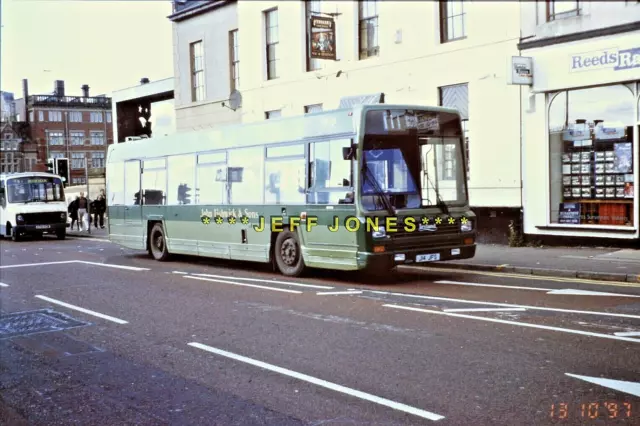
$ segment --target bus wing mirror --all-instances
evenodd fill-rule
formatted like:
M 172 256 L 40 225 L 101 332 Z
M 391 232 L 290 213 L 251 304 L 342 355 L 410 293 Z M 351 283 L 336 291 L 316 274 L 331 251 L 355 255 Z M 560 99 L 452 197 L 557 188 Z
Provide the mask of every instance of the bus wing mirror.
M 353 144 L 349 147 L 343 147 L 342 150 L 343 159 L 345 160 L 349 160 L 356 159 L 356 155 L 357 145 Z

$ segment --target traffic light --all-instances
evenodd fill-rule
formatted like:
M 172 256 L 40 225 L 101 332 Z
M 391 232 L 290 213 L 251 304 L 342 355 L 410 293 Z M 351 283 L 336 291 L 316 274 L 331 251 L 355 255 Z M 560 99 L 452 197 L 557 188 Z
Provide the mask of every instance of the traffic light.
M 55 174 L 55 162 L 53 158 L 50 158 L 46 164 L 45 164 L 47 167 L 47 172 Z
M 69 159 L 65 158 L 55 158 L 55 173 L 61 177 L 65 187 L 68 186 L 70 178 L 69 169 Z
M 178 187 L 178 198 L 179 204 L 191 204 L 190 196 L 189 191 L 192 189 L 187 186 L 187 184 L 180 184 Z

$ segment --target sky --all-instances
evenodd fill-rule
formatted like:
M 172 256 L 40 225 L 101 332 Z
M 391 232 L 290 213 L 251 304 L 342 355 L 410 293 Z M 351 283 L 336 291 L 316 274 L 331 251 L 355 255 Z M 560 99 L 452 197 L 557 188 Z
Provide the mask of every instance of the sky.
M 167 17 L 173 11 L 170 0 L 0 0 L 2 26 L 1 31 L 0 88 L 5 91 L 13 92 L 16 99 L 22 97 L 22 78 L 28 78 L 30 94 L 45 94 L 53 92 L 55 80 L 65 80 L 65 94 L 72 96 L 82 95 L 81 86 L 88 83 L 91 96 L 103 94 L 110 97 L 112 91 L 138 85 L 141 78 L 147 77 L 152 81 L 173 77 L 172 40 L 172 26 Z

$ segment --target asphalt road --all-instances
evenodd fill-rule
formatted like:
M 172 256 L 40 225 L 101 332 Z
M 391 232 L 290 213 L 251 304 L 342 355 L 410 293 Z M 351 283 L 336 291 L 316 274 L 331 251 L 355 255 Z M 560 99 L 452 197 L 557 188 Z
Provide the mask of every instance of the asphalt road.
M 640 285 L 594 282 L 583 280 L 503 276 L 486 273 L 445 273 L 411 268 L 399 272 L 396 284 L 375 284 L 354 274 L 318 271 L 299 279 L 285 278 L 260 265 L 182 257 L 163 263 L 152 261 L 147 255 L 94 239 L 0 242 L 0 424 L 64 425 L 75 424 L 126 425 L 407 425 L 440 424 L 451 425 L 640 424 Z M 575 294 L 576 290 L 615 294 Z

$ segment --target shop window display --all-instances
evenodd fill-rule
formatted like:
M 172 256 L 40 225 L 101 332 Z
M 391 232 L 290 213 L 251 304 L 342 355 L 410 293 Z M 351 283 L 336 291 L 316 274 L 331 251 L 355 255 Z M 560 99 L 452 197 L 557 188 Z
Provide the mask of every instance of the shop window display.
M 549 113 L 551 200 L 551 223 L 562 224 L 633 226 L 634 206 L 634 170 L 636 166 L 633 155 L 633 146 L 636 111 L 635 88 L 631 85 L 608 86 L 565 91 L 552 95 Z

